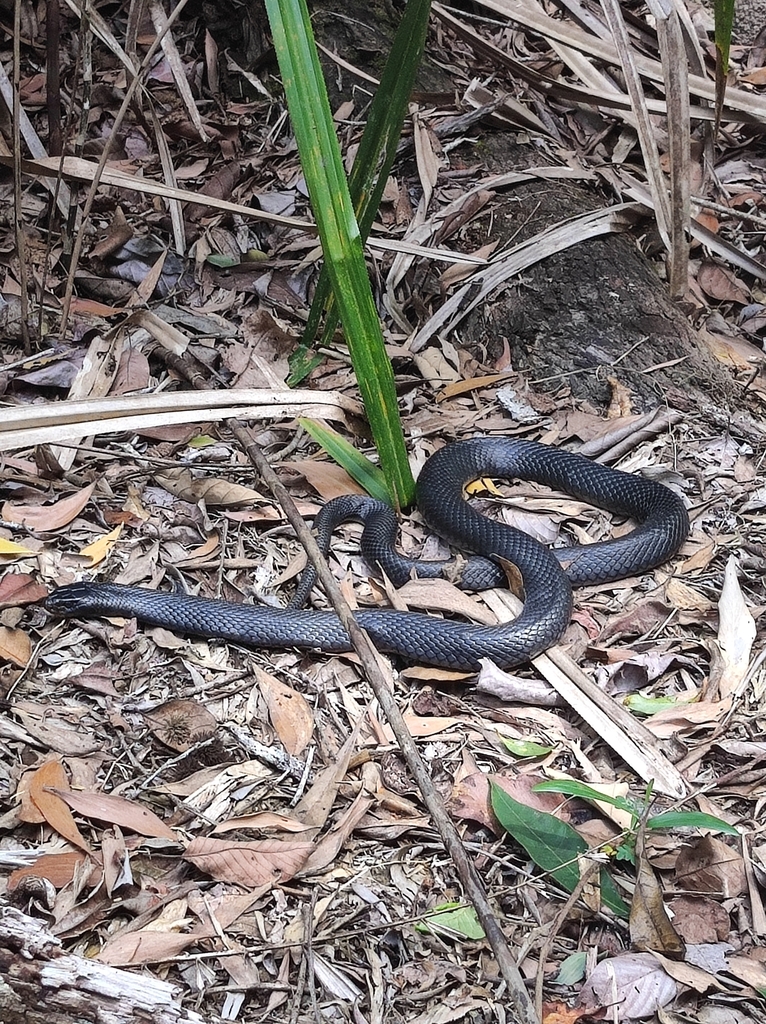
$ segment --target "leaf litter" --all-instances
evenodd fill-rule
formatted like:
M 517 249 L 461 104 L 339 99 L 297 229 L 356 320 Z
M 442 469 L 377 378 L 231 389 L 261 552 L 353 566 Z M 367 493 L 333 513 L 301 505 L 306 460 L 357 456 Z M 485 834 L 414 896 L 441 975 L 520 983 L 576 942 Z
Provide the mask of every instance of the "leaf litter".
M 308 513 L 349 485 L 297 430 L 296 416 L 331 420 L 362 448 L 368 446 L 345 349 L 333 339 L 304 389 L 287 390 L 288 361 L 305 313 L 314 250 L 293 142 L 283 120 L 259 136 L 280 103 L 264 96 L 215 109 L 196 105 L 200 56 L 190 22 L 174 26 L 148 86 L 175 112 L 173 131 L 151 133 L 150 121 L 120 124 L 114 162 L 105 168 L 90 250 L 71 310 L 72 339 L 35 356 L 3 343 L 3 474 L 0 674 L 5 698 L 0 769 L 6 795 L 0 853 L 32 852 L 35 860 L 4 877 L 6 900 L 28 910 L 31 878 L 51 884 L 50 927 L 74 951 L 119 966 L 151 965 L 218 1016 L 295 1021 L 315 999 L 325 1017 L 498 1020 L 496 971 L 457 881 L 355 658 L 255 652 L 168 637 L 124 623 L 53 624 L 34 606 L 41 589 L 83 574 L 155 587 L 183 578 L 202 595 L 272 600 L 301 554 L 240 450 L 215 425 L 235 414 L 255 420 L 258 438 Z M 766 858 L 754 821 L 762 800 L 764 666 L 756 637 L 763 608 L 763 407 L 762 166 L 750 155 L 746 122 L 764 120 L 762 43 L 735 48 L 724 114 L 731 151 L 719 146 L 715 192 L 706 181 L 701 146 L 690 146 L 694 226 L 684 303 L 703 325 L 698 337 L 742 385 L 748 404 L 721 428 L 714 410 L 693 410 L 639 439 L 632 391 L 614 378 L 608 417 L 573 401 L 564 381 L 544 395 L 507 364 L 482 362 L 454 330 L 474 307 L 541 258 L 602 232 L 637 229 L 641 202 L 663 220 L 662 65 L 646 21 L 626 23 L 637 88 L 644 90 L 641 138 L 633 132 L 634 100 L 611 70 L 617 62 L 595 10 L 576 4 L 577 22 L 549 17 L 537 4 L 490 2 L 476 22 L 435 5 L 440 39 L 471 105 L 483 104 L 536 138 L 540 167 L 505 175 L 456 175 L 438 129 L 454 115 L 453 101 L 421 106 L 413 123 L 414 164 L 396 166 L 372 242 L 383 283 L 387 336 L 402 390 L 413 462 L 420 466 L 439 440 L 493 431 L 589 445 L 631 439 L 622 468 L 652 472 L 686 492 L 693 529 L 677 563 L 637 579 L 579 590 L 572 623 L 552 658 L 499 681 L 488 666 L 480 689 L 432 669 L 408 668 L 395 682 L 407 721 L 474 857 L 525 977 L 543 976 L 546 1020 L 587 1011 L 621 1020 L 649 1016 L 668 1006 L 751 1010 L 766 987 L 762 895 Z M 541 869 L 501 829 L 490 803 L 490 782 L 516 798 L 534 830 L 551 814 L 598 854 L 619 898 L 632 904 L 630 920 L 598 916 L 589 897 L 545 934 L 565 900 L 561 871 L 577 878 L 578 862 Z M 503 190 L 535 175 L 553 182 L 599 176 L 620 200 L 613 207 L 561 223 L 516 246 L 493 236 L 471 245 L 473 227 Z M 625 834 L 591 803 L 533 791 L 542 778 L 573 779 L 607 791 L 627 778 L 632 798 L 652 800 L 652 809 L 699 809 L 740 827 L 740 842 L 693 827 L 641 834 L 635 869 L 616 855 Z M 73 206 L 70 184 L 94 181 L 96 163 L 68 155 L 63 183 L 43 144 L 39 77 L 22 67 L 23 132 L 38 176 L 25 208 L 26 258 L 51 294 L 62 294 L 58 250 L 43 258 L 32 243 L 47 188 L 65 213 Z M 610 518 L 524 483 L 476 500 L 487 510 L 553 541 L 566 529 L 581 543 L 609 533 Z M 331 565 L 358 605 L 386 599 L 356 553 L 357 527 L 348 526 L 336 538 Z M 219 367 L 228 391 L 185 392 L 154 348 Z M 408 606 L 463 614 L 466 596 L 417 584 L 396 596 Z M 16 309 L 19 269 L 11 241 L 2 247 L 4 304 Z M 710 118 L 711 80 L 694 71 L 689 80 L 693 114 Z M 557 969 L 578 949 L 590 957 L 587 978 L 556 984 Z M 437 554 L 415 517 L 401 535 L 410 553 Z M 93 144 L 113 118 L 108 89 L 93 109 Z M 116 30 L 94 20 L 103 49 L 127 60 Z M 248 755 L 232 725 L 272 754 L 269 762 Z M 344 145 L 355 142 L 354 109 L 338 121 Z M 490 595 L 476 604 L 481 621 L 504 611 Z M 440 278 L 424 288 L 433 258 Z

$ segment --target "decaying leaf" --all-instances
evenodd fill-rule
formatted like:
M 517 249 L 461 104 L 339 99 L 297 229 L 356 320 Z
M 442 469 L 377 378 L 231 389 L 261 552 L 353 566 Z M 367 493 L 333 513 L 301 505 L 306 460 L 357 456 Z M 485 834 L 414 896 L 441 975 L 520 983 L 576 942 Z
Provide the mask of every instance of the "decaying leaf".
M 154 812 L 139 804 L 121 797 L 94 792 L 78 792 L 53 789 L 52 791 L 69 805 L 74 810 L 86 817 L 115 824 L 145 836 L 166 839 L 172 842 L 177 842 L 177 836 Z
M 22 629 L 0 626 L 0 661 L 4 660 L 13 664 L 20 668 L 24 668 L 28 664 L 32 651 L 31 641 L 27 633 Z
M 53 854 L 44 854 L 39 857 L 30 865 L 12 872 L 8 880 L 9 891 L 13 890 L 24 878 L 31 877 L 45 878 L 59 890 L 72 881 L 78 868 L 85 863 L 86 856 L 85 852 L 65 852 Z M 101 870 L 94 864 L 94 875 L 98 874 Z
M 21 524 L 32 530 L 45 532 L 59 529 L 73 521 L 83 510 L 88 503 L 97 485 L 93 483 L 78 491 L 49 505 L 15 505 L 7 501 L 3 506 L 0 514 L 8 521 Z
M 642 821 L 637 835 L 636 846 L 637 877 L 630 910 L 630 934 L 632 947 L 640 951 L 657 951 L 675 959 L 681 959 L 685 951 L 685 944 L 672 924 L 664 903 L 662 890 L 652 867 L 646 855 L 644 840 L 644 832 L 645 826 Z
M 155 473 L 155 478 L 160 485 L 177 497 L 195 503 L 202 500 L 210 507 L 237 508 L 261 503 L 265 500 L 262 494 L 253 489 L 222 478 L 215 478 L 194 476 L 188 469 L 174 469 Z
M 303 695 L 260 668 L 256 668 L 256 679 L 267 706 L 273 727 L 286 750 L 294 756 L 299 755 L 307 746 L 311 738 L 314 727 L 313 712 Z
M 151 731 L 160 741 L 178 752 L 184 752 L 199 742 L 212 736 L 217 731 L 217 720 L 203 705 L 196 701 L 179 699 L 171 701 L 145 714 L 145 718 Z
M 65 798 L 68 791 L 69 782 L 65 771 L 60 761 L 52 760 L 43 764 L 34 774 L 30 783 L 29 794 L 34 805 L 50 826 L 71 843 L 86 852 L 90 852 L 90 846 L 78 829 Z
M 249 886 L 278 885 L 290 879 L 301 869 L 314 847 L 312 843 L 290 840 L 265 840 L 246 842 L 208 838 L 199 838 L 192 841 L 184 853 L 184 858 L 194 863 L 197 868 L 219 881 Z
M 711 672 L 711 683 L 717 686 L 720 697 L 727 698 L 737 691 L 746 674 L 756 633 L 755 621 L 745 602 L 737 576 L 737 560 L 731 555 L 727 561 L 724 576 L 724 583 L 719 602 L 719 628 L 717 644 L 722 657 L 715 673 Z
M 35 581 L 31 575 L 26 573 L 14 573 L 8 572 L 0 580 L 0 608 L 9 607 L 15 607 L 41 601 L 47 596 L 47 589 Z
M 663 969 L 650 953 L 639 952 L 608 958 L 600 962 L 590 975 L 580 993 L 580 1004 L 592 1008 L 618 1008 L 619 1020 L 649 1017 L 676 997 L 677 984 Z
M 737 850 L 713 836 L 706 836 L 696 842 L 685 846 L 680 850 L 675 869 L 676 881 L 680 888 L 693 892 L 715 894 L 728 898 L 740 895 L 747 890 L 747 882 L 745 870 L 741 855 Z

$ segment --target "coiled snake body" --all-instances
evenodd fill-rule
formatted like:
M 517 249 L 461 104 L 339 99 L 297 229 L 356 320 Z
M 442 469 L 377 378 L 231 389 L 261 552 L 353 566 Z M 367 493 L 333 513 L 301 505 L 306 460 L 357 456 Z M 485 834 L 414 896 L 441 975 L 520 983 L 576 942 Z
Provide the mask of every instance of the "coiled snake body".
M 380 650 L 415 661 L 461 670 L 476 670 L 480 658 L 489 658 L 505 669 L 523 663 L 556 642 L 571 619 L 572 585 L 607 582 L 648 570 L 666 561 L 676 552 L 688 533 L 689 521 L 683 501 L 664 485 L 597 464 L 582 456 L 534 442 L 507 438 L 476 438 L 449 445 L 429 458 L 417 482 L 417 504 L 428 526 L 453 545 L 478 554 L 463 565 L 461 585 L 474 590 L 506 583 L 500 560 L 514 564 L 521 574 L 525 595 L 524 609 L 513 622 L 492 627 L 438 618 L 425 614 L 382 610 L 361 610 L 354 615 Z M 349 638 L 334 613 L 288 608 L 260 607 L 105 583 L 73 583 L 52 591 L 45 604 L 50 611 L 65 616 L 126 616 L 188 634 L 225 639 L 254 647 L 295 647 L 342 653 L 351 650 Z M 531 479 L 638 522 L 637 528 L 624 537 L 583 546 L 548 549 L 524 533 L 480 515 L 463 497 L 464 485 L 482 476 Z M 402 585 L 415 569 L 420 577 L 448 574 L 454 570 L 454 563 L 416 561 L 402 557 L 393 548 L 397 520 L 392 509 L 372 499 L 349 496 L 328 504 L 318 518 L 319 540 L 326 550 L 333 525 L 351 517 L 366 522 L 361 546 L 368 562 L 381 565 L 395 584 Z M 313 580 L 311 572 L 299 586 L 299 596 L 306 596 Z

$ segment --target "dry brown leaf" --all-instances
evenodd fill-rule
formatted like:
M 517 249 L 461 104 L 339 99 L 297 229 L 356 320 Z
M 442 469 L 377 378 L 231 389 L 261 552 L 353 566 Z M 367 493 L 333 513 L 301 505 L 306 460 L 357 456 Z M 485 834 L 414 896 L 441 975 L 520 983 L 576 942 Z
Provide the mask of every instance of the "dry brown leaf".
M 690 541 L 699 545 L 694 553 L 687 557 L 678 569 L 679 575 L 684 576 L 691 572 L 706 568 L 716 553 L 716 544 L 713 539 L 693 533 L 687 542 L 687 545 Z
M 88 566 L 93 567 L 99 564 L 106 559 L 113 549 L 122 532 L 123 526 L 124 525 L 120 524 L 107 534 L 101 536 L 95 541 L 87 545 L 80 551 L 80 555 L 88 560 Z
M 183 856 L 200 870 L 219 881 L 248 886 L 279 885 L 292 878 L 301 868 L 314 848 L 313 843 L 294 840 L 265 840 L 249 842 L 240 842 L 198 837 L 187 848 Z
M 338 465 L 327 461 L 297 460 L 290 462 L 290 469 L 303 475 L 307 482 L 327 501 L 335 497 L 347 494 L 363 494 L 367 493 Z
M 220 535 L 216 532 L 211 532 L 203 544 L 191 550 L 185 558 L 179 560 L 174 564 L 179 568 L 194 567 L 199 564 L 202 565 L 209 562 L 210 558 L 220 547 Z
M 16 607 L 41 601 L 46 597 L 48 592 L 46 588 L 35 581 L 31 575 L 26 573 L 12 573 L 8 572 L 0 581 L 0 609 L 8 607 Z
M 646 726 L 657 738 L 665 738 L 686 732 L 696 732 L 702 727 L 708 726 L 712 728 L 728 713 L 731 707 L 731 700 L 721 701 L 699 701 L 691 703 L 680 703 L 675 706 L 658 712 L 645 721 Z
M 644 845 L 644 825 L 642 824 L 637 835 L 636 848 L 636 860 L 637 872 L 636 883 L 631 903 L 629 924 L 631 943 L 634 949 L 646 951 L 658 951 L 674 959 L 681 959 L 685 952 L 685 944 L 672 924 L 664 903 L 661 886 L 647 857 Z
M 260 668 L 256 668 L 256 679 L 266 703 L 271 721 L 275 731 L 287 752 L 295 756 L 299 755 L 308 745 L 314 730 L 314 720 L 312 711 L 304 696 Z
M 730 923 L 729 915 L 721 904 L 706 896 L 682 895 L 670 901 L 669 908 L 672 912 L 674 927 L 686 942 L 693 945 L 707 944 L 725 941 L 729 937 Z
M 463 722 L 458 718 L 450 716 L 421 716 L 410 713 L 404 715 L 404 721 L 413 737 L 420 738 L 437 735 L 457 726 L 464 726 Z M 387 743 L 395 743 L 394 736 L 390 726 L 386 723 L 383 727 L 383 737 Z
M 10 892 L 26 877 L 47 879 L 55 888 L 60 889 L 71 882 L 79 866 L 85 862 L 87 855 L 83 852 L 66 852 L 53 854 L 44 854 L 39 857 L 30 865 L 12 872 L 8 880 L 8 887 Z M 93 864 L 95 874 L 101 870 Z
M 376 802 L 374 798 L 362 790 L 332 830 L 319 840 L 305 864 L 302 870 L 301 875 L 309 875 L 321 873 L 334 862 L 344 844 L 355 828 L 361 821 Z
M 162 743 L 179 752 L 184 752 L 203 740 L 212 736 L 217 731 L 217 722 L 213 715 L 197 701 L 179 699 L 171 701 L 148 713 L 144 716 L 151 731 Z
M 497 619 L 490 611 L 446 579 L 408 580 L 397 592 L 400 599 L 409 607 L 440 611 L 462 616 L 487 625 L 497 625 Z
M 22 630 L 0 625 L 0 660 L 8 661 L 20 668 L 24 668 L 28 664 L 32 651 L 32 645 L 29 636 Z
M 442 292 L 446 292 L 449 288 L 471 276 L 475 272 L 475 267 L 469 264 L 453 264 L 439 277 L 439 284 Z M 488 259 L 498 246 L 500 241 L 496 240 L 485 244 L 469 254 L 484 260 Z M 464 383 L 472 383 L 470 380 Z
M 108 822 L 149 837 L 161 838 L 177 842 L 177 836 L 154 812 L 139 804 L 121 797 L 94 792 L 71 792 L 53 789 L 53 791 L 74 810 L 86 817 Z
M 96 484 L 94 483 L 50 505 L 15 505 L 9 502 L 4 503 L 0 515 L 8 521 L 21 524 L 35 531 L 53 531 L 66 526 L 76 518 L 88 503 L 94 491 Z
M 15 707 L 15 711 L 27 731 L 46 749 L 68 756 L 84 756 L 103 749 L 103 739 L 85 729 L 82 723 L 73 726 L 71 722 L 61 719 L 52 712 L 31 704 L 24 706 L 20 701 Z
M 664 956 L 658 950 L 652 953 L 665 971 L 676 981 L 699 993 L 704 993 L 713 988 L 723 992 L 727 987 L 721 983 L 713 974 L 694 964 L 675 961 Z
M 362 720 L 360 716 L 353 731 L 336 755 L 334 762 L 318 773 L 312 785 L 293 810 L 294 816 L 308 825 L 320 828 L 325 824 L 333 805 L 339 788 L 346 776 L 351 756 L 356 746 L 358 731 Z
M 262 503 L 266 500 L 257 490 L 223 479 L 207 477 L 196 477 L 187 469 L 180 468 L 154 473 L 157 483 L 175 496 L 193 503 L 203 500 L 209 507 L 235 508 Z
M 745 305 L 752 301 L 749 289 L 745 283 L 725 267 L 712 261 L 702 261 L 697 276 L 697 282 L 704 292 L 712 298 L 725 302 L 733 302 Z
M 34 773 L 30 781 L 29 794 L 31 801 L 51 827 L 73 845 L 89 853 L 90 846 L 80 832 L 68 806 L 64 799 L 64 794 L 68 791 L 69 781 L 62 764 L 56 760 L 51 760 L 41 765 Z
M 739 77 L 739 81 L 754 85 L 762 85 L 766 84 L 766 67 L 760 67 L 742 73 Z
M 665 584 L 665 596 L 672 607 L 681 610 L 706 612 L 712 610 L 713 604 L 705 595 L 674 577 Z
M 250 829 L 269 830 L 297 833 L 308 831 L 311 827 L 288 815 L 267 811 L 262 811 L 251 814 L 237 816 L 221 822 L 213 829 L 214 834 L 224 834 L 229 831 L 248 828 Z
M 135 966 L 152 963 L 163 963 L 185 951 L 189 946 L 200 940 L 200 935 L 188 933 L 184 934 L 168 931 L 159 931 L 148 928 L 137 931 L 121 933 L 108 939 L 95 959 L 110 966 Z
M 758 961 L 751 956 L 739 955 L 735 955 L 727 957 L 727 967 L 729 972 L 739 980 L 761 992 L 766 991 L 766 965 Z
M 121 835 L 107 833 L 102 837 L 101 852 L 103 867 L 103 875 L 105 891 L 111 897 L 115 888 L 129 878 L 129 871 L 126 878 L 126 869 L 127 853 L 125 843 Z
M 717 894 L 729 898 L 741 895 L 747 890 L 747 881 L 744 863 L 739 852 L 714 836 L 706 836 L 695 843 L 682 847 L 676 862 L 675 876 L 678 886 L 685 890 L 701 893 Z
M 70 681 L 73 686 L 89 691 L 117 698 L 119 694 L 114 685 L 115 673 L 105 665 L 94 664 L 86 668 L 78 675 L 71 677 Z

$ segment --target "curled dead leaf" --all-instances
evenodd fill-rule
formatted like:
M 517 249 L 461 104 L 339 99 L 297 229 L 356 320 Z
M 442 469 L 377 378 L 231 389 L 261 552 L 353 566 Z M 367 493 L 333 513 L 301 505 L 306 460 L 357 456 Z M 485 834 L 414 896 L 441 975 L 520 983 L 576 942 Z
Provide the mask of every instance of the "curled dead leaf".
M 144 716 L 151 731 L 162 743 L 179 752 L 183 752 L 213 735 L 217 729 L 217 721 L 207 709 L 194 700 L 177 699 L 165 704 Z

